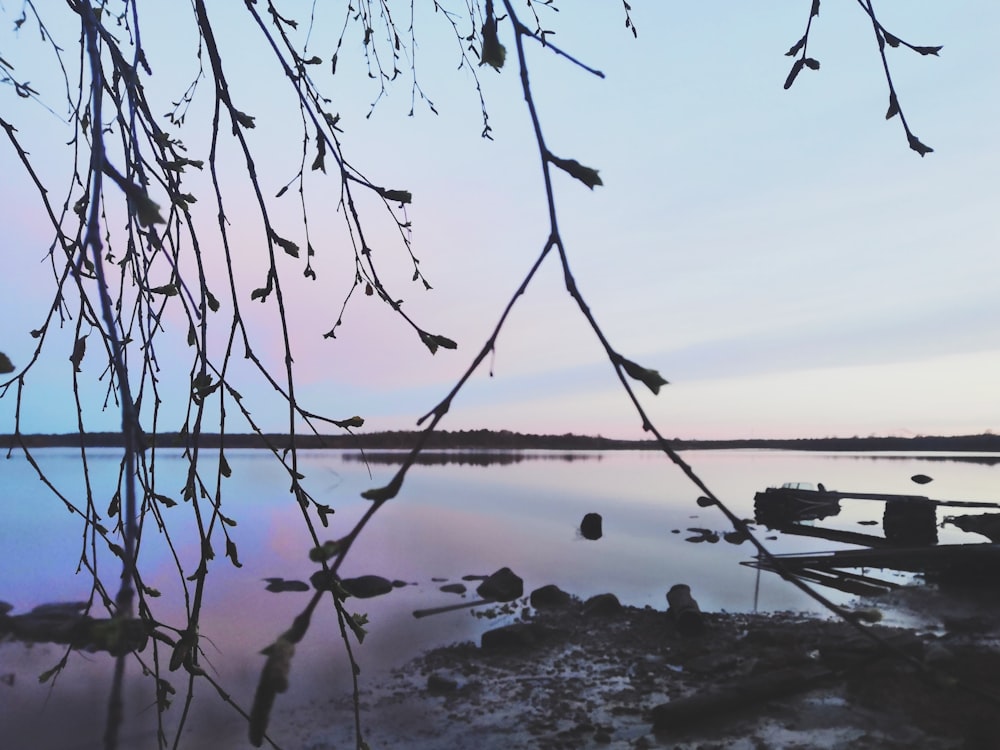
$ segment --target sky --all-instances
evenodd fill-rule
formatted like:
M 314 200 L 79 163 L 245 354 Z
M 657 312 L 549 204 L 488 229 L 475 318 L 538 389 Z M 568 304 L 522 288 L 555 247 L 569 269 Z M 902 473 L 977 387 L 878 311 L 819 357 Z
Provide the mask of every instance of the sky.
M 908 147 L 898 118 L 884 120 L 889 94 L 870 23 L 856 3 L 823 3 L 810 35 L 809 54 L 822 64 L 782 89 L 793 59 L 784 54 L 804 32 L 810 3 L 631 3 L 637 38 L 627 31 L 622 4 L 587 0 L 538 9 L 555 45 L 606 75 L 601 79 L 536 45 L 528 46 L 530 77 L 546 142 L 553 153 L 598 169 L 604 185 L 591 190 L 561 173 L 553 177 L 559 226 L 578 288 L 615 351 L 671 381 L 656 395 L 633 383 L 654 424 L 667 437 L 709 439 L 982 433 L 1000 429 L 1000 183 L 996 123 L 1000 118 L 1000 69 L 991 32 L 1000 26 L 1000 7 L 984 1 L 874 4 L 889 31 L 915 45 L 944 45 L 939 57 L 887 49 L 901 108 L 914 133 L 935 151 L 922 158 Z M 349 36 L 326 90 L 340 116 L 345 153 L 374 183 L 412 191 L 413 250 L 433 290 L 413 282 L 410 258 L 375 212 L 371 238 L 389 286 L 418 325 L 459 343 L 434 355 L 375 297 L 354 296 L 335 339 L 322 338 L 336 320 L 354 271 L 334 180 L 311 174 L 310 227 L 317 249 L 315 282 L 302 276 L 303 261 L 282 257 L 299 403 L 312 412 L 366 418 L 365 430 L 410 429 L 448 393 L 471 363 L 547 240 L 549 229 L 539 158 L 519 81 L 510 29 L 500 26 L 509 57 L 502 71 L 478 68 L 494 140 L 483 140 L 479 96 L 443 13 L 420 12 L 416 20 L 418 81 L 439 114 L 418 102 L 411 118 L 411 86 L 405 74 L 371 110 L 379 90 L 366 75 L 358 35 Z M 516 305 L 490 355 L 456 398 L 441 427 L 642 438 L 641 423 L 551 256 Z M 0 139 L 1 350 L 19 367 L 32 360 L 37 329 L 51 304 L 51 274 L 43 263 L 52 239 L 35 193 L 6 138 Z M 237 5 L 212 8 L 223 51 L 231 50 L 231 86 L 240 107 L 258 119 L 249 141 L 259 150 L 262 185 L 273 194 L 294 176 L 302 152 L 296 114 L 266 53 L 245 54 L 259 39 Z M 18 7 L 0 7 L 0 54 L 40 95 L 21 99 L 9 83 L 0 85 L 0 115 L 14 123 L 38 170 L 65 194 L 72 164 L 65 104 L 49 55 L 30 22 L 13 32 Z M 263 241 L 237 153 L 229 144 L 221 155 L 245 314 L 259 350 L 273 364 L 282 359 L 275 306 L 249 303 L 249 293 L 264 281 Z M 77 427 L 71 384 L 72 329 L 56 333 L 29 372 L 19 414 L 26 432 L 71 432 Z M 143 85 L 165 113 L 198 71 L 194 40 L 181 12 L 143 8 L 143 41 L 154 73 Z M 179 429 L 189 365 L 184 322 L 167 314 L 159 361 L 165 404 L 160 429 Z M 234 365 L 235 384 L 264 430 L 286 430 L 288 417 L 261 378 Z M 96 358 L 83 362 L 87 430 L 116 430 L 121 418 L 105 401 L 106 379 Z M 182 128 L 173 129 L 194 158 L 206 159 L 212 90 L 204 80 Z M 274 221 L 290 238 L 303 239 L 297 203 L 274 203 Z M 206 174 L 191 174 L 191 188 L 209 230 L 214 220 Z M 327 62 L 339 27 L 316 25 L 309 46 Z M 12 388 L 0 402 L 0 433 L 13 429 L 16 404 Z M 78 30 L 52 17 L 50 29 L 72 52 Z M 221 274 L 222 266 L 208 243 L 209 273 Z M 460 29 L 469 27 L 464 3 L 455 3 Z M 229 430 L 246 431 L 231 413 Z

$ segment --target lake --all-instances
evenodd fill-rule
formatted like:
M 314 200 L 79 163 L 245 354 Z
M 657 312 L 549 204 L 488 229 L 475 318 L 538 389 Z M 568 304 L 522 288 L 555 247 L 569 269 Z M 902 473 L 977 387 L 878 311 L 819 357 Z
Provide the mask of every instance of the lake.
M 427 648 L 477 637 L 484 629 L 520 616 L 518 612 L 490 620 L 476 615 L 486 608 L 459 610 L 417 620 L 412 612 L 462 602 L 461 595 L 440 591 L 444 584 L 465 583 L 471 601 L 479 580 L 462 581 L 508 566 L 524 580 L 525 593 L 551 582 L 582 598 L 611 591 L 625 604 L 666 609 L 665 592 L 675 583 L 687 583 L 703 611 L 823 611 L 811 598 L 773 575 L 742 565 L 756 554 L 749 543 L 698 541 L 732 530 L 718 509 L 697 505 L 699 491 L 661 454 L 651 451 L 561 453 L 528 451 L 507 455 L 504 462 L 484 463 L 482 454 L 452 454 L 457 461 L 413 466 L 398 497 L 384 505 L 362 533 L 340 572 L 345 577 L 374 574 L 407 584 L 382 597 L 348 601 L 349 609 L 369 615 L 368 637 L 354 649 L 363 682 Z M 311 596 L 304 592 L 268 593 L 264 578 L 307 581 L 318 566 L 307 557 L 312 544 L 297 503 L 288 494 L 289 477 L 265 452 L 227 451 L 232 476 L 224 480 L 223 512 L 238 523 L 228 530 L 239 551 L 240 569 L 225 558 L 225 538 L 215 536 L 200 630 L 206 669 L 238 705 L 248 710 L 263 661 L 259 651 L 289 627 Z M 754 492 L 789 481 L 809 481 L 842 491 L 919 494 L 942 500 L 1000 501 L 1000 455 L 978 455 L 980 462 L 930 455 L 832 454 L 745 450 L 685 452 L 683 456 L 711 489 L 739 517 L 754 520 Z M 78 571 L 81 553 L 94 560 L 113 597 L 119 562 L 105 549 L 90 550 L 81 519 L 48 491 L 25 458 L 16 456 L 3 462 L 0 537 L 0 597 L 19 615 L 42 603 L 88 599 L 92 575 Z M 0 733 L 4 747 L 70 749 L 99 746 L 113 664 L 107 654 L 72 653 L 54 685 L 38 685 L 37 676 L 61 660 L 65 647 L 0 643 Z M 278 697 L 272 724 L 277 741 L 299 746 L 292 729 L 297 708 L 343 697 L 350 675 L 335 611 L 323 600 L 295 654 L 290 691 Z M 319 527 L 321 541 L 344 536 L 370 505 L 359 493 L 389 482 L 395 467 L 337 451 L 300 452 L 300 470 L 313 497 L 336 508 L 328 529 Z M 141 548 L 143 581 L 163 594 L 152 602 L 156 618 L 183 626 L 185 601 L 175 556 L 187 576 L 194 571 L 201 552 L 190 502 L 162 510 L 174 544 L 171 550 L 149 516 Z M 245 723 L 211 686 L 197 680 L 188 731 L 192 746 L 245 747 Z M 131 664 L 122 747 L 155 747 L 156 710 L 150 682 Z M 33 453 L 45 474 L 73 505 L 86 507 L 78 450 L 49 448 Z M 104 517 L 117 475 L 119 451 L 102 449 L 88 452 L 94 505 Z M 845 500 L 842 511 L 828 526 L 878 534 L 882 503 Z M 180 454 L 159 451 L 156 491 L 179 499 L 187 465 Z M 773 553 L 841 549 L 849 545 L 757 529 Z M 160 645 L 155 657 L 178 694 L 163 719 L 168 737 L 181 716 L 186 690 L 185 672 L 165 672 L 170 653 Z M 986 539 L 945 524 L 938 529 L 940 543 L 982 542 Z M 591 542 L 579 533 L 586 513 L 601 513 L 604 536 Z M 933 477 L 933 483 L 918 488 L 909 478 L 920 473 Z M 850 594 L 821 590 L 838 604 L 851 601 Z M 152 641 L 141 656 L 148 667 L 154 666 Z

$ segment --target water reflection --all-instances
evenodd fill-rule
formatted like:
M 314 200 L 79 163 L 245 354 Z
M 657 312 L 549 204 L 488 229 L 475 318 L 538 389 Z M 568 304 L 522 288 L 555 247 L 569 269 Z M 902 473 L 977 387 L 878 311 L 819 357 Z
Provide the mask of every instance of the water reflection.
M 540 452 L 467 450 L 441 451 L 421 451 L 415 460 L 417 465 L 464 465 L 475 466 L 508 465 L 529 461 L 559 461 L 568 463 L 580 461 L 601 461 L 605 454 L 584 451 L 570 452 Z M 362 452 L 344 452 L 341 458 L 346 462 L 353 462 L 396 465 L 402 464 L 409 454 L 409 451 L 366 451 Z
M 995 454 L 975 453 L 948 454 L 934 453 L 915 454 L 911 453 L 902 453 L 898 454 L 888 453 L 869 454 L 865 453 L 830 453 L 825 455 L 830 458 L 837 459 L 865 460 L 874 461 L 905 461 L 946 462 L 976 464 L 988 466 L 995 466 L 1000 464 L 1000 456 Z

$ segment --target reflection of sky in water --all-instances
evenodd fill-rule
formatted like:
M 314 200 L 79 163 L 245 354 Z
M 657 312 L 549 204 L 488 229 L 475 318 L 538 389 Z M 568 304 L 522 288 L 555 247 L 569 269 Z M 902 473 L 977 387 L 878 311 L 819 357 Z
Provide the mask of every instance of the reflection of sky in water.
M 376 599 L 351 601 L 348 609 L 367 613 L 373 623 L 365 643 L 355 649 L 365 675 L 378 668 L 399 663 L 422 648 L 476 637 L 487 624 L 463 610 L 416 620 L 411 611 L 461 602 L 458 596 L 439 591 L 442 577 L 454 582 L 469 574 L 487 574 L 508 565 L 525 580 L 525 593 L 551 582 L 583 598 L 611 590 L 627 604 L 666 609 L 665 592 L 676 582 L 688 583 L 703 609 L 737 611 L 764 610 L 817 609 L 805 595 L 774 577 L 737 564 L 753 557 L 751 545 L 685 543 L 689 528 L 729 529 L 719 512 L 695 505 L 698 492 L 666 459 L 654 453 L 611 453 L 598 460 L 528 461 L 506 465 L 415 465 L 398 497 L 385 505 L 362 534 L 341 571 L 345 577 L 371 573 L 413 584 Z M 308 593 L 265 593 L 262 578 L 275 576 L 306 581 L 316 566 L 307 559 L 310 542 L 297 504 L 287 495 L 288 477 L 262 453 L 236 451 L 226 454 L 234 474 L 224 482 L 224 512 L 239 522 L 230 531 L 244 567 L 236 570 L 224 556 L 224 539 L 216 539 L 201 630 L 208 663 L 238 703 L 248 707 L 263 659 L 257 652 L 285 629 L 308 600 Z M 753 518 L 753 492 L 786 481 L 821 481 L 830 489 L 921 494 L 947 499 L 996 500 L 999 467 L 906 459 L 888 461 L 812 454 L 742 451 L 684 454 L 709 485 L 740 517 Z M 15 458 L 5 461 L 2 507 L 0 597 L 21 613 L 42 602 L 85 599 L 91 586 L 88 573 L 74 574 L 82 548 L 82 523 L 46 491 L 25 461 Z M 13 710 L 0 717 L 0 732 L 15 715 L 28 722 L 12 736 L 54 711 L 76 710 L 101 722 L 111 663 L 104 655 L 74 655 L 56 691 L 65 699 L 44 704 L 45 690 L 32 679 L 62 656 L 55 646 L 0 645 L 0 673 L 17 672 L 17 691 L 7 691 Z M 394 467 L 362 464 L 344 461 L 337 453 L 302 453 L 300 468 L 315 499 L 336 507 L 329 529 L 318 528 L 321 540 L 343 536 L 369 505 L 359 492 L 388 482 Z M 333 608 L 321 604 L 293 663 L 291 692 L 278 698 L 278 709 L 344 691 L 348 672 Z M 183 623 L 177 569 L 150 519 L 143 547 L 145 582 L 163 592 L 153 612 L 168 623 Z M 200 548 L 193 541 L 190 503 L 163 510 L 187 575 L 195 569 Z M 74 476 L 75 451 L 37 451 L 44 468 L 74 503 L 86 503 Z M 104 516 L 117 467 L 115 451 L 94 451 L 90 469 L 97 491 L 94 504 Z M 881 504 L 848 503 L 829 526 L 876 534 L 879 527 L 859 524 L 863 520 L 880 520 Z M 203 721 L 241 733 L 240 722 L 201 684 Z M 175 457 L 158 464 L 158 492 L 176 497 L 183 483 L 185 463 Z M 834 549 L 844 546 L 805 537 L 785 537 L 769 544 L 776 553 Z M 578 535 L 579 522 L 588 511 L 602 513 L 604 537 L 592 543 Z M 108 553 L 98 556 L 108 589 L 116 590 L 118 567 Z M 982 537 L 941 529 L 941 541 L 983 541 Z M 908 480 L 915 473 L 929 473 L 936 481 L 919 489 Z M 176 673 L 169 677 L 182 694 L 184 680 Z M 48 747 L 74 747 L 51 737 Z M 138 724 L 155 719 L 155 710 L 148 710 Z M 823 591 L 838 602 L 848 595 Z M 475 597 L 473 580 L 466 600 Z

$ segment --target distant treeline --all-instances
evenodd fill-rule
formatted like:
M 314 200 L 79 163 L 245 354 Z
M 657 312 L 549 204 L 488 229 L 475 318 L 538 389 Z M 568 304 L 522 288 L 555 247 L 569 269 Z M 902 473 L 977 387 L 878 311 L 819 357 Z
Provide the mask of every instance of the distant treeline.
M 701 440 L 673 439 L 669 444 L 676 450 L 762 449 L 808 451 L 865 452 L 1000 452 L 1000 435 L 986 434 L 961 436 L 871 437 L 787 439 Z M 656 442 L 648 440 L 617 440 L 598 436 L 525 434 L 503 430 L 436 431 L 428 436 L 426 448 L 434 450 L 486 450 L 503 451 L 536 449 L 570 451 L 579 450 L 648 450 L 657 448 Z M 415 445 L 420 433 L 404 431 L 335 435 L 295 435 L 295 444 L 300 449 L 356 449 L 409 450 Z M 123 447 L 122 433 L 65 434 L 0 435 L 0 445 L 5 449 L 21 444 L 30 447 Z M 221 438 L 218 434 L 202 433 L 197 440 L 201 448 L 214 448 L 224 443 L 225 447 L 284 450 L 291 446 L 291 438 L 285 434 L 228 434 Z M 147 447 L 181 448 L 192 444 L 193 438 L 186 433 L 162 433 L 145 437 Z
M 678 449 L 690 448 L 699 450 L 749 448 L 807 451 L 855 452 L 922 452 L 926 451 L 943 452 L 1000 452 L 1000 435 L 986 434 L 955 436 L 880 437 L 818 438 L 774 440 L 770 439 L 754 440 L 704 441 L 689 441 L 679 440 L 672 443 Z

